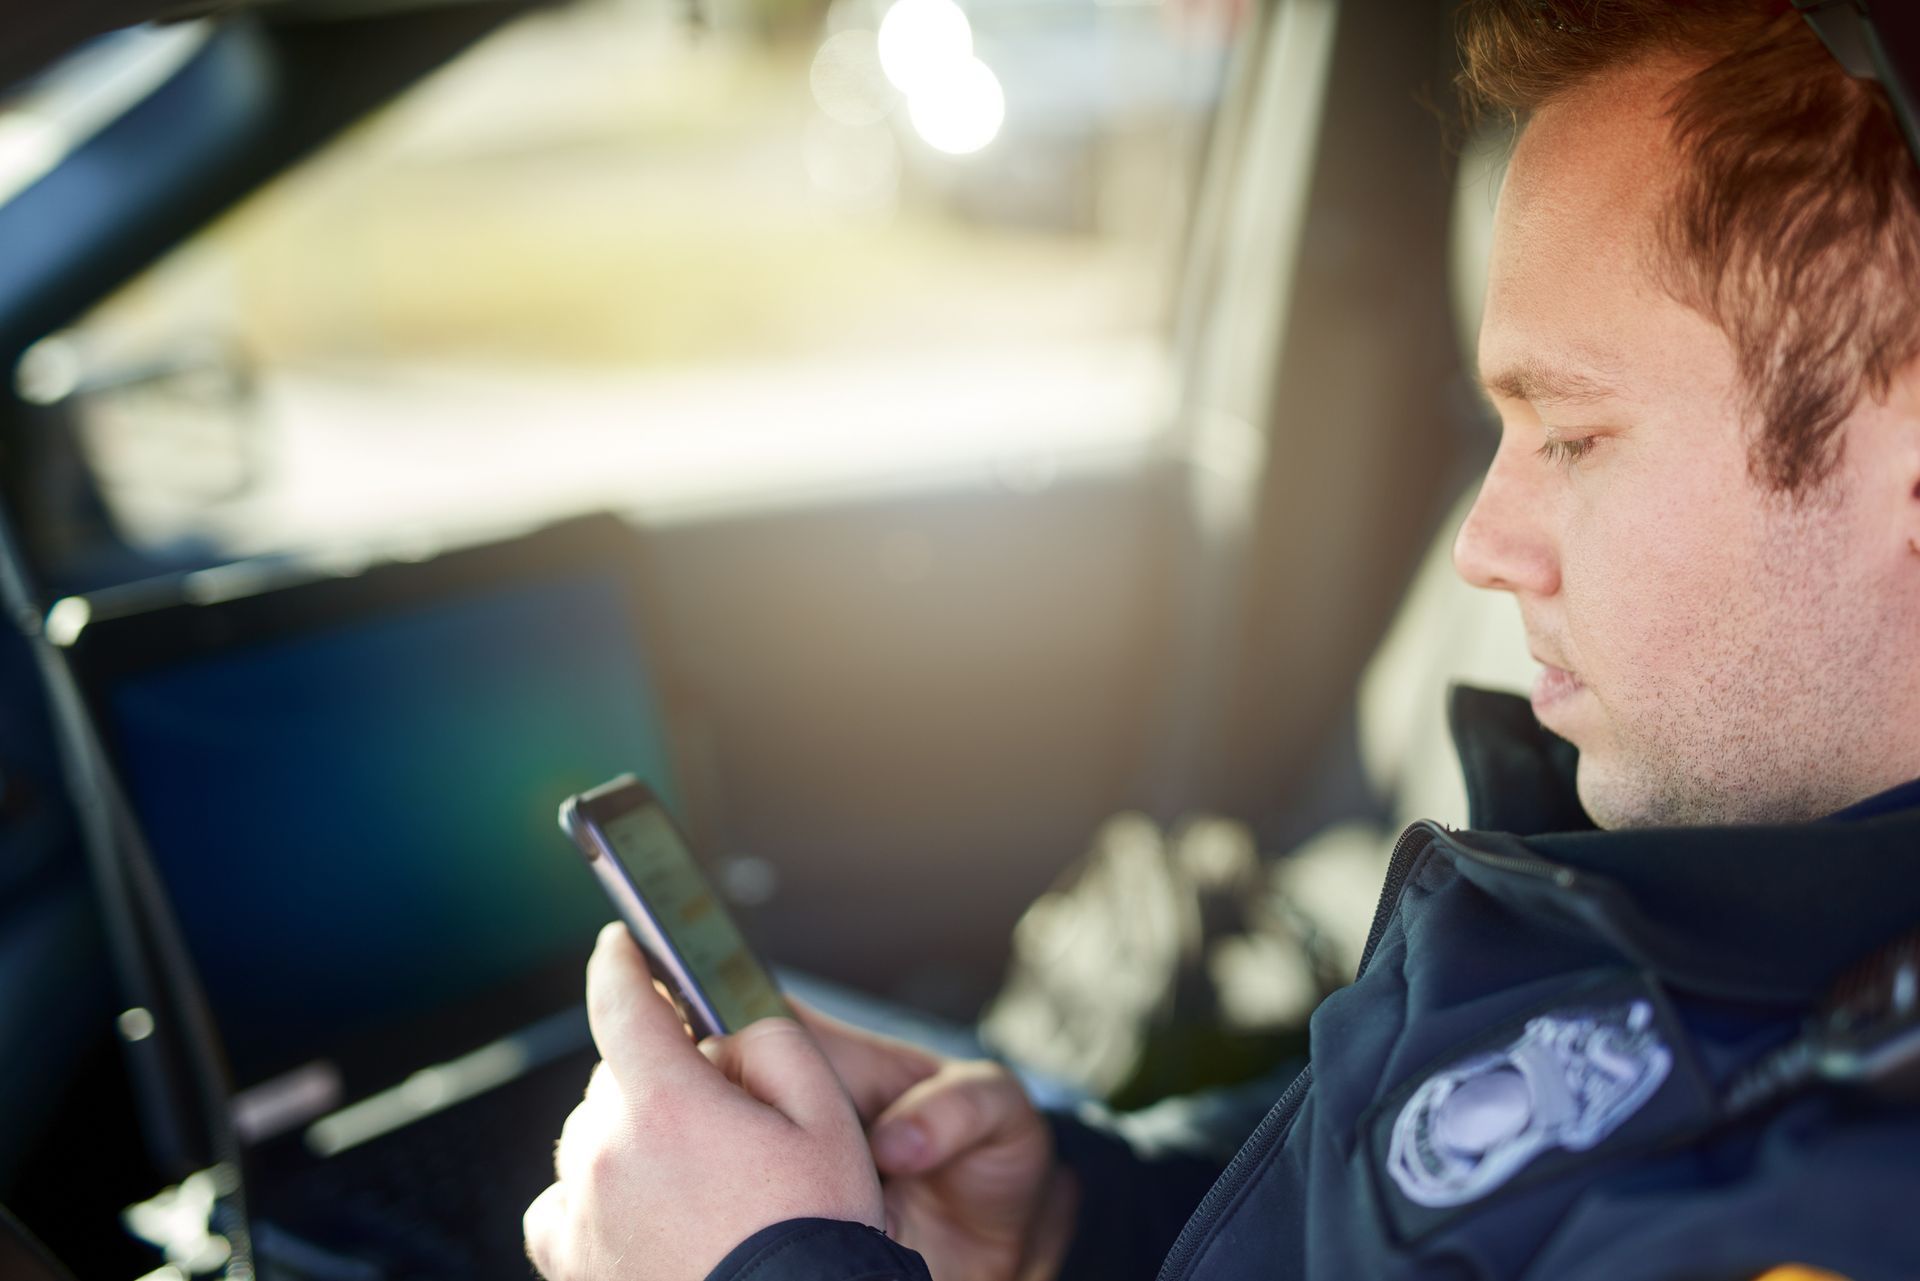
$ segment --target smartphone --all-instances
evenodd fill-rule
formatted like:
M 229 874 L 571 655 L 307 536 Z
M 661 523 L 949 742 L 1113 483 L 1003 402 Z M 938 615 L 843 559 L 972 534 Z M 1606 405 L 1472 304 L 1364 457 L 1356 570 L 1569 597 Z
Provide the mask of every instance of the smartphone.
M 699 869 L 686 839 L 650 788 L 632 775 L 623 775 L 561 803 L 558 824 L 577 846 L 645 955 L 654 974 L 668 989 L 697 1037 L 733 1032 L 764 1016 L 792 1016 L 786 1001 Z

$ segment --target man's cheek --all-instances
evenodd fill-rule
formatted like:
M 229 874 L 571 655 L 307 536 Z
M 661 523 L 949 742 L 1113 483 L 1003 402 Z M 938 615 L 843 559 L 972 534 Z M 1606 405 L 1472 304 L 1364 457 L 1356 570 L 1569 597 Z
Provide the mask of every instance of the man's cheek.
M 1705 601 L 1697 580 L 1690 589 L 1658 562 L 1637 566 L 1629 556 L 1608 556 L 1577 576 L 1569 571 L 1564 588 L 1571 655 L 1578 676 L 1604 700 L 1628 700 L 1657 693 L 1659 687 L 1682 674 L 1711 631 L 1713 610 L 1698 608 Z

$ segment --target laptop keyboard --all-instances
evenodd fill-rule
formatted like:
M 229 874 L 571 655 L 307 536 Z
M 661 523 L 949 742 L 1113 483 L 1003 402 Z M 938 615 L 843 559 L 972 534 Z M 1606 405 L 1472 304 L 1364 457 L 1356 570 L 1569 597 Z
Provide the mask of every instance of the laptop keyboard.
M 552 1179 L 551 1150 L 568 1112 L 580 1100 L 591 1058 L 571 1058 L 310 1167 L 271 1189 L 270 1202 L 257 1216 L 267 1222 L 256 1248 L 286 1276 L 303 1281 L 494 1281 L 525 1281 L 534 1274 L 523 1250 L 521 1224 L 524 1208 Z
M 595 1057 L 590 1050 L 570 1051 L 504 1086 L 346 1151 L 255 1190 L 256 1245 L 263 1281 L 524 1281 L 536 1275 L 524 1255 L 520 1223 L 526 1206 L 552 1181 L 552 1151 L 566 1116 L 579 1101 Z M 961 1057 L 980 1053 L 968 1030 L 948 1027 L 875 998 L 784 970 L 780 986 L 818 1008 L 854 1023 Z M 1033 1079 L 1028 1080 L 1037 1097 L 1048 1097 Z

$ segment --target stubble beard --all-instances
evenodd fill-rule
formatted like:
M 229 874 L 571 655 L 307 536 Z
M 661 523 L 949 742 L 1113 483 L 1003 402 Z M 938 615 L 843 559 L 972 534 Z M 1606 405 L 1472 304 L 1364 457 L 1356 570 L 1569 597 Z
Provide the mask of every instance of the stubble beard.
M 1751 582 L 1729 584 L 1695 616 L 1706 621 L 1692 635 L 1675 640 L 1700 660 L 1678 678 L 1649 679 L 1607 697 L 1612 742 L 1581 758 L 1577 778 L 1580 800 L 1597 826 L 1609 828 L 1795 823 L 1820 818 L 1919 773 L 1913 742 L 1901 743 L 1902 721 L 1910 738 L 1914 655 L 1902 639 L 1913 634 L 1892 584 L 1847 571 L 1859 558 L 1841 495 L 1768 503 Z

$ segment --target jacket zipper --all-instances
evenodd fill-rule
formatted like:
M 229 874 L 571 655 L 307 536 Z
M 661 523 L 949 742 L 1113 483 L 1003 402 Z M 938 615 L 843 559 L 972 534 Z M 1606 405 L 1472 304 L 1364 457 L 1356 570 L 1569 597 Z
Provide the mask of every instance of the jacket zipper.
M 1422 821 L 1410 825 L 1398 838 L 1390 858 L 1380 900 L 1355 975 L 1356 982 L 1364 975 L 1398 905 L 1415 858 L 1430 844 L 1444 835 L 1444 830 L 1432 822 Z
M 1577 883 L 1580 877 L 1573 869 L 1536 856 L 1484 850 L 1456 839 L 1450 839 L 1446 842 L 1451 849 L 1474 861 L 1496 868 L 1549 881 L 1563 889 L 1572 889 Z
M 1312 1082 L 1311 1062 L 1292 1081 L 1205 1196 L 1181 1232 L 1159 1273 L 1159 1281 L 1184 1281 L 1204 1243 L 1227 1208 L 1235 1201 L 1248 1180 L 1285 1138 Z M 1421 822 L 1408 827 L 1398 839 L 1391 855 L 1377 911 L 1354 979 L 1362 977 L 1402 897 L 1414 861 L 1442 832 L 1434 823 Z

